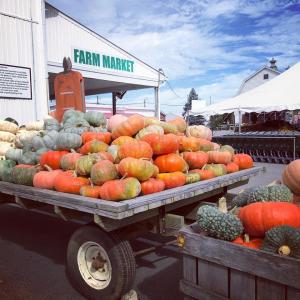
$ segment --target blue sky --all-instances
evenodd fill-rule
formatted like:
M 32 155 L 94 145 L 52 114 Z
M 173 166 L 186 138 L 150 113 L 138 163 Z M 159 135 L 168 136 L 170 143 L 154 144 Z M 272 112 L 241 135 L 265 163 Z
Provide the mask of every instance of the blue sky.
M 268 64 L 269 58 L 276 57 L 279 70 L 284 70 L 287 66 L 291 66 L 300 60 L 300 1 L 250 0 L 189 0 L 185 1 L 175 0 L 158 1 L 148 0 L 94 0 L 86 1 L 72 0 L 47 0 L 50 3 L 134 55 L 156 68 L 162 68 L 167 76 L 173 91 L 165 84 L 161 89 L 162 111 L 180 113 L 191 88 L 195 88 L 200 98 L 209 102 L 209 98 L 213 103 L 235 95 L 243 79 L 264 65 Z M 143 103 L 146 98 L 146 106 L 153 106 L 153 92 L 149 90 L 144 90 L 140 92 L 131 92 L 127 94 L 122 104 L 136 103 Z M 109 103 L 110 99 L 106 99 L 104 94 L 101 98 L 101 102 Z

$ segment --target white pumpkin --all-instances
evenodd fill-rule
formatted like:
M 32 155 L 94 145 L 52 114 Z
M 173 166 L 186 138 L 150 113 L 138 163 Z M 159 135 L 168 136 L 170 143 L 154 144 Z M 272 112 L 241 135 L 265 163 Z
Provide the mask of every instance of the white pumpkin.
M 11 133 L 16 134 L 16 133 L 19 129 L 19 127 L 15 124 L 14 123 L 2 120 L 0 120 L 0 131 L 10 132 Z
M 1 131 L 0 132 L 0 141 L 13 143 L 14 142 L 16 137 L 15 134 L 9 132 Z
M 6 152 L 10 149 L 13 148 L 13 144 L 8 142 L 0 142 L 0 156 L 5 156 Z
M 43 130 L 44 125 L 44 121 L 38 121 L 34 122 L 30 122 L 25 125 L 27 126 L 25 126 L 27 131 L 38 131 Z
M 119 124 L 127 120 L 128 118 L 125 116 L 120 114 L 116 114 L 116 115 L 111 116 L 109 120 L 108 121 L 108 127 L 107 125 L 108 131 L 112 132 L 113 129 Z
M 22 148 L 26 145 L 30 144 L 34 136 L 38 135 L 39 133 L 39 131 L 27 131 L 23 129 L 17 132 L 16 137 L 15 144 L 17 148 Z
M 205 140 L 211 141 L 212 137 L 212 131 L 207 127 L 203 125 L 194 125 L 192 126 L 188 126 L 187 130 L 186 132 L 188 137 L 193 137 L 207 139 Z

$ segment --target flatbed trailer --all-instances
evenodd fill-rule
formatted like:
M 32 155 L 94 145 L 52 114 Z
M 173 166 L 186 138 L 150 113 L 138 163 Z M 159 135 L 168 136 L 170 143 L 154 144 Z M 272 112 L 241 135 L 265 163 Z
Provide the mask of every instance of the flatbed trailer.
M 166 234 L 166 217 L 170 214 L 186 217 L 193 221 L 198 207 L 204 201 L 215 201 L 229 190 L 247 183 L 250 177 L 257 175 L 264 170 L 261 166 L 253 168 L 168 190 L 157 193 L 119 202 L 96 199 L 48 190 L 5 182 L 0 182 L 0 203 L 15 203 L 26 209 L 51 213 L 67 220 L 79 222 L 83 225 L 74 232 L 69 242 L 67 252 L 67 274 L 73 286 L 88 299 L 119 299 L 131 289 L 135 276 L 135 255 L 128 241 L 150 231 L 159 234 Z

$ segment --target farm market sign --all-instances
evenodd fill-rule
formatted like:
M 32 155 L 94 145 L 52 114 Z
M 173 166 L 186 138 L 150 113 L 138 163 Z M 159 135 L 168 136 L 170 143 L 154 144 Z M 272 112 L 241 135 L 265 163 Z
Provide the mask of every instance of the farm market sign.
M 73 50 L 73 59 L 74 63 L 79 64 L 81 64 L 89 66 L 115 70 L 133 73 L 134 71 L 134 61 L 125 59 L 122 59 L 117 57 L 106 55 L 95 52 L 88 51 L 75 48 Z

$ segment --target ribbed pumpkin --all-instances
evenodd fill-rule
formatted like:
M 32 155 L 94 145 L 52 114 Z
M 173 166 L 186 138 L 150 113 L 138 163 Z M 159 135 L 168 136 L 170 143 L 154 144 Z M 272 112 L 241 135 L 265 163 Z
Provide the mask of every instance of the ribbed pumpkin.
M 101 187 L 97 186 L 85 185 L 80 188 L 80 195 L 87 197 L 96 198 L 100 198 L 100 193 Z
M 171 133 L 175 134 L 178 133 L 177 126 L 173 124 L 161 121 L 153 117 L 147 117 L 149 118 L 145 118 L 145 126 L 152 125 L 157 125 L 161 126 L 164 130 L 165 135 L 166 134 Z
M 107 150 L 107 152 L 111 154 L 113 158 L 113 162 L 118 163 L 119 163 L 120 159 L 118 155 L 119 147 L 118 145 L 110 145 Z
M 159 169 L 156 165 L 152 165 L 154 166 L 154 172 L 152 176 L 152 178 L 156 178 L 156 177 L 159 173 Z
M 296 227 L 300 227 L 300 210 L 298 206 L 294 204 L 286 202 L 256 202 L 243 207 L 239 211 L 238 216 L 242 222 L 245 228 L 245 230 L 250 236 L 257 237 L 263 237 L 266 231 L 276 226 L 283 225 L 288 225 Z
M 118 174 L 116 166 L 110 161 L 108 160 L 102 160 L 93 165 L 91 169 L 91 179 L 94 185 L 101 185 L 105 183 L 107 181 L 112 180 L 118 178 Z
M 106 200 L 115 201 L 125 200 L 137 197 L 140 194 L 141 190 L 141 185 L 137 179 L 132 177 L 129 177 L 131 178 L 127 178 L 118 180 L 112 180 L 104 183 L 101 187 L 100 195 L 102 199 Z
M 90 175 L 91 170 L 93 165 L 99 161 L 99 158 L 92 154 L 88 154 L 90 155 L 82 155 L 81 158 L 80 156 L 76 162 L 75 169 L 77 174 L 79 175 L 86 176 Z
M 181 172 L 186 171 L 188 167 L 186 162 L 185 161 L 181 156 L 177 154 L 172 153 L 170 154 L 162 155 L 157 157 L 154 161 L 154 163 L 159 169 L 160 173 L 174 172 L 178 171 Z
M 112 141 L 111 145 L 115 145 L 120 146 L 128 142 L 136 141 L 135 140 L 135 139 L 131 137 L 127 136 L 121 136 Z
M 110 132 L 115 128 L 121 123 L 127 120 L 128 118 L 125 116 L 120 114 L 116 114 L 116 115 L 111 116 L 108 121 L 108 129 Z
M 209 128 L 202 125 L 194 125 L 192 126 L 188 126 L 187 131 L 186 129 L 187 136 L 193 136 L 191 137 L 201 138 L 206 140 L 211 141 L 212 137 L 212 132 Z
M 227 174 L 227 172 L 226 168 L 224 164 L 208 164 L 203 167 L 204 170 L 211 170 L 214 174 L 215 177 L 221 176 Z
M 201 143 L 199 139 L 198 138 L 182 136 L 178 136 L 179 145 L 179 149 L 181 152 L 188 151 L 200 151 L 201 149 Z
M 103 151 L 107 151 L 108 147 L 109 146 L 105 143 L 101 141 L 96 140 L 92 140 L 84 144 L 80 149 L 80 153 L 82 154 L 95 153 Z
M 73 153 L 68 153 L 64 155 L 61 157 L 60 162 L 61 169 L 66 170 L 75 170 L 76 166 L 76 163 L 78 159 L 82 156 L 80 153 L 76 153 L 77 152 Z
M 84 144 L 93 140 L 96 140 L 101 141 L 107 144 L 110 144 L 111 140 L 111 133 L 109 132 L 83 132 L 81 136 L 83 144 Z
M 186 177 L 184 173 L 180 172 L 173 172 L 171 173 L 159 173 L 156 178 L 161 180 L 164 181 L 165 185 L 165 188 L 168 189 L 183 186 L 186 182 Z
M 22 157 L 23 151 L 22 149 L 17 149 L 11 148 L 7 150 L 5 154 L 5 158 L 8 160 L 12 160 L 17 162 Z
M 143 141 L 138 141 L 134 140 L 136 141 L 128 142 L 120 146 L 118 152 L 118 157 L 121 159 L 128 157 L 138 158 L 142 158 L 151 159 L 153 154 L 153 152 L 151 146 L 147 143 Z
M 11 171 L 12 178 L 12 183 L 24 185 L 33 186 L 33 178 L 34 176 L 40 169 L 31 165 L 27 165 L 21 164 L 12 168 L 12 173 Z
M 195 152 L 183 152 L 182 155 L 183 159 L 186 161 L 189 166 L 190 171 L 192 169 L 202 168 L 205 164 L 209 163 L 208 162 L 208 154 L 202 151 L 199 151 Z
M 134 177 L 138 179 L 139 181 L 143 181 L 147 180 L 152 176 L 155 171 L 154 165 L 149 161 L 142 159 L 136 159 L 131 157 L 127 157 L 127 158 L 122 159 L 118 165 L 118 172 L 123 176 L 130 177 Z
M 176 126 L 178 131 L 184 133 L 187 127 L 186 121 L 181 117 L 177 117 L 175 118 L 170 120 L 166 123 L 172 124 Z
M 63 171 L 59 169 L 56 170 L 42 171 L 41 171 L 35 174 L 33 178 L 33 186 L 39 188 L 43 189 L 47 189 L 51 190 L 54 189 L 54 181 L 57 175 L 62 173 Z
M 231 153 L 227 151 L 223 152 L 217 151 L 208 151 L 208 162 L 210 163 L 223 164 L 227 164 L 231 162 L 232 160 L 232 155 Z
M 112 131 L 112 138 L 115 139 L 121 136 L 133 136 L 143 128 L 145 127 L 145 118 L 140 115 L 136 114 L 131 116 L 127 119 L 127 120 L 117 125 Z
M 99 160 L 108 160 L 112 162 L 114 162 L 114 158 L 113 158 L 112 154 L 107 152 L 102 151 L 97 153 L 95 153 L 91 155 Z
M 227 174 L 237 172 L 239 171 L 239 167 L 236 163 L 232 162 L 228 163 L 226 166 Z
M 153 151 L 153 154 L 158 155 L 173 153 L 177 151 L 178 151 L 179 147 L 177 136 L 171 133 L 169 134 L 162 135 L 154 133 L 145 136 L 140 140 L 147 142 L 151 147 Z
M 214 172 L 211 170 L 194 169 L 189 172 L 190 173 L 198 173 L 200 176 L 201 181 L 204 180 L 206 180 L 214 178 L 215 176 Z
M 82 144 L 82 139 L 80 135 L 73 133 L 66 133 L 63 132 L 59 133 L 56 139 L 56 149 L 59 150 L 65 150 L 78 149 Z
M 235 151 L 233 147 L 229 145 L 224 145 L 220 147 L 219 151 L 222 152 L 229 152 L 233 155 L 234 155 Z
M 81 187 L 89 184 L 89 179 L 82 177 L 78 177 L 73 173 L 75 172 L 66 171 L 68 172 L 63 172 L 58 174 L 55 178 L 54 183 L 54 187 L 56 191 L 67 193 L 76 194 L 80 194 L 80 191 Z
M 188 172 L 190 173 L 186 174 L 186 184 L 189 184 L 197 182 L 201 180 L 201 178 L 200 174 L 195 172 L 196 173 L 192 173 Z
M 12 182 L 12 178 L 11 173 L 12 173 L 12 169 L 16 164 L 16 162 L 12 160 L 0 160 L 0 180 L 10 182 Z
M 135 137 L 138 141 L 139 140 L 145 136 L 154 133 L 158 133 L 156 134 L 162 135 L 164 134 L 164 130 L 161 126 L 157 125 L 150 125 L 146 127 L 139 131 Z
M 164 181 L 163 181 L 159 179 L 151 178 L 141 183 L 141 186 L 142 194 L 145 195 L 160 192 L 164 190 L 165 189 L 165 185 Z
M 43 153 L 40 158 L 40 165 L 43 166 L 47 165 L 48 166 L 53 170 L 61 168 L 60 167 L 60 161 L 62 156 L 70 152 L 66 151 L 48 151 L 44 153 Z
M 289 187 L 292 192 L 297 195 L 300 195 L 300 159 L 296 160 L 295 160 L 288 164 L 284 170 L 282 176 L 282 180 L 285 185 Z
M 243 154 L 243 153 L 241 154 L 235 154 L 233 157 L 233 162 L 237 164 L 238 165 L 240 170 L 247 169 L 253 167 L 253 160 L 251 156 L 247 154 Z

